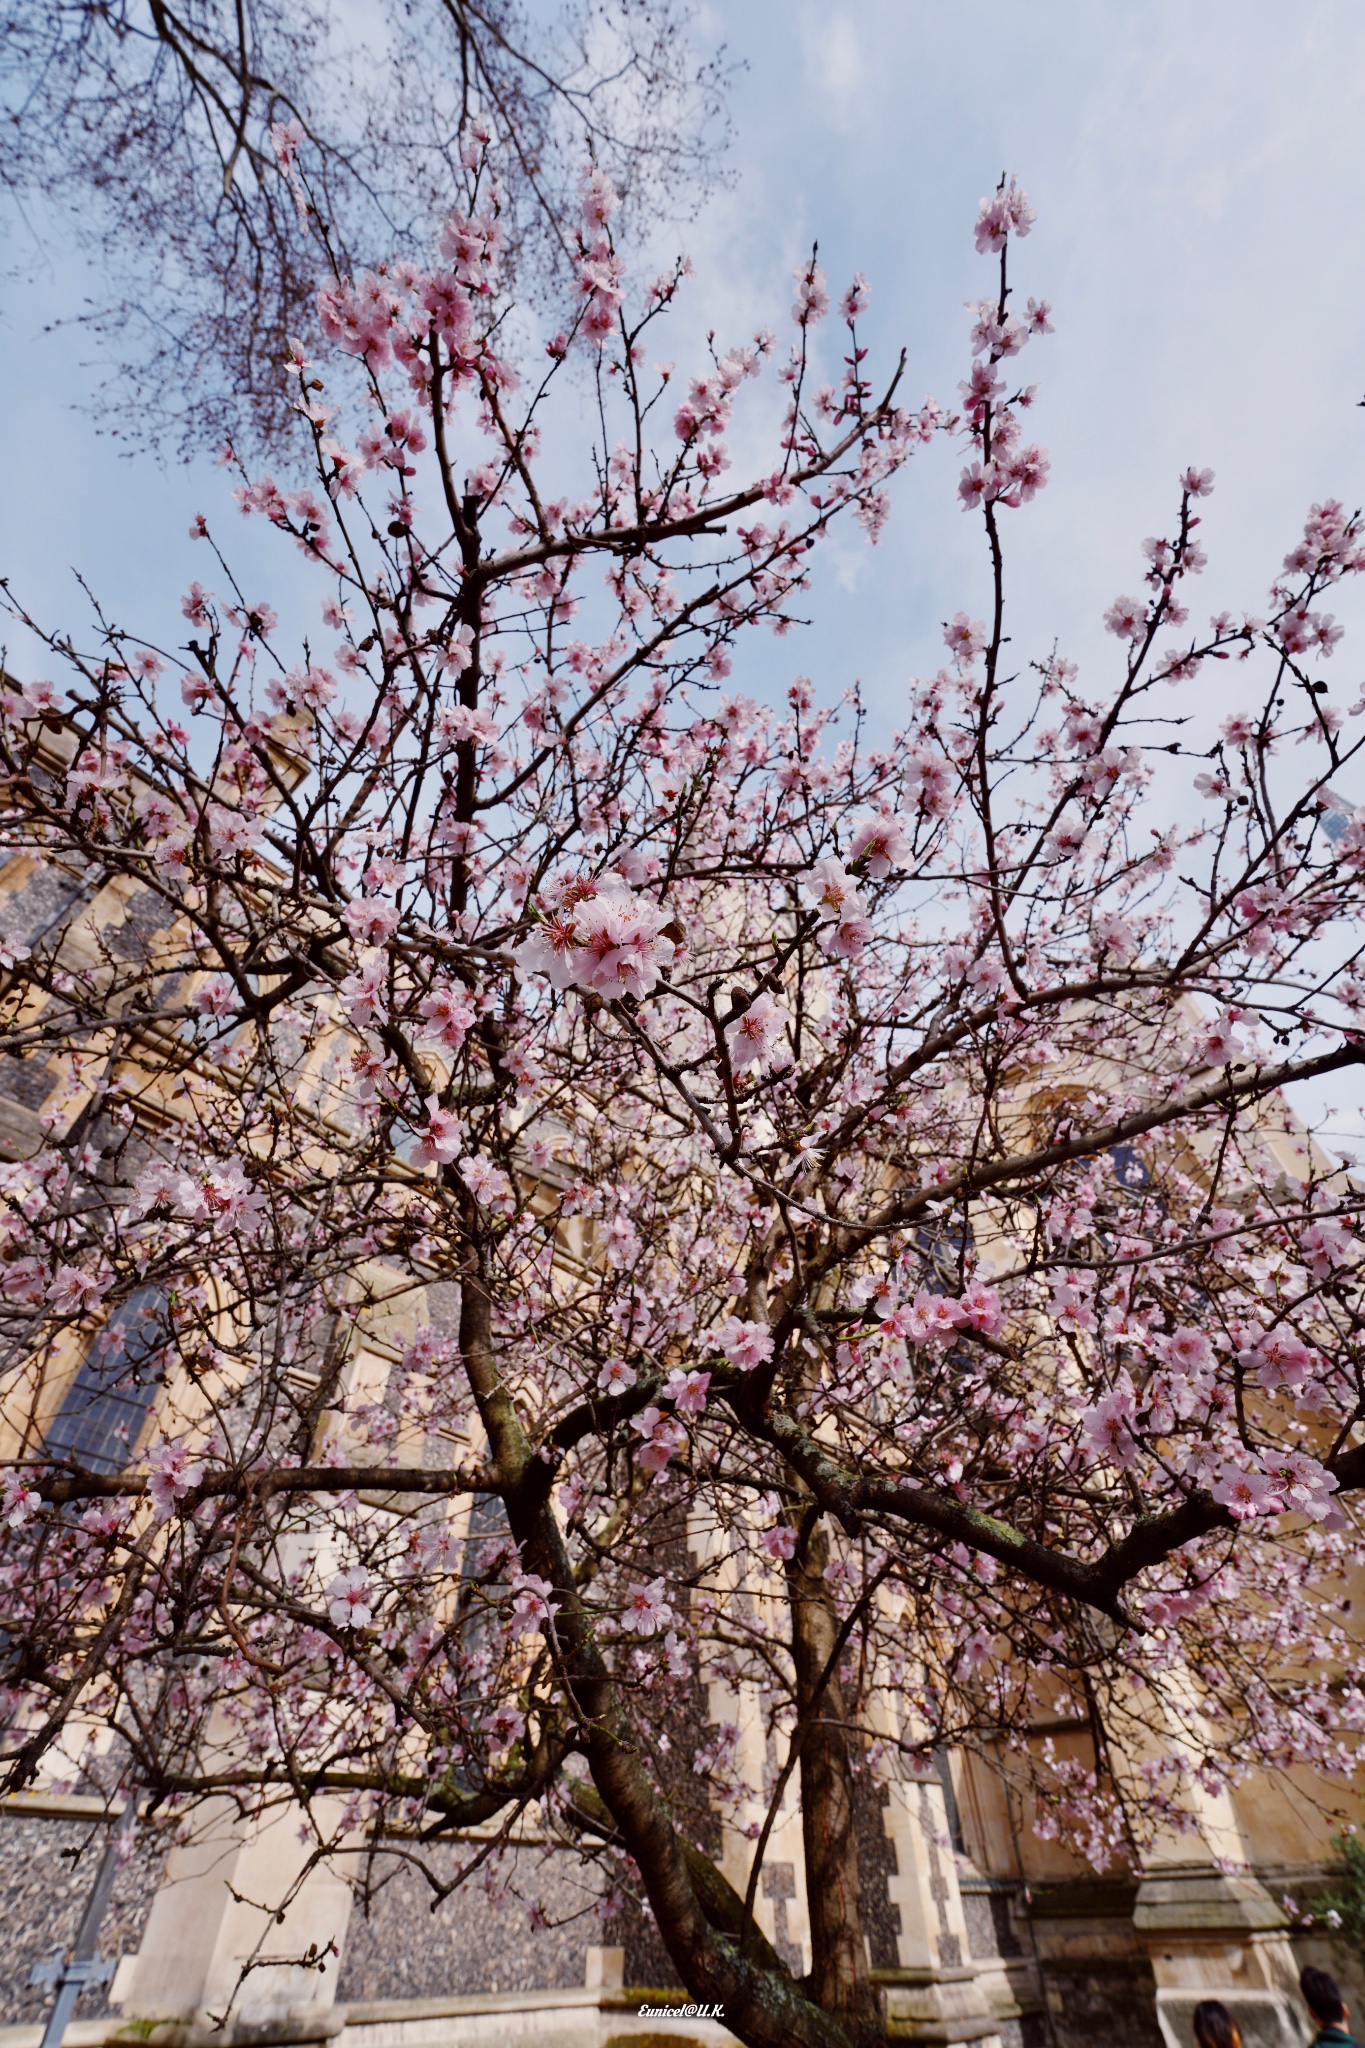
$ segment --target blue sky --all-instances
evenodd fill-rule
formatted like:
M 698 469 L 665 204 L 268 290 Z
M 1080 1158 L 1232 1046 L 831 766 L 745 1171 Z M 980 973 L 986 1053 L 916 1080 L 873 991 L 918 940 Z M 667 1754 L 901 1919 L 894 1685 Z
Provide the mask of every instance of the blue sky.
M 1061 644 L 1100 689 L 1116 655 L 1098 623 L 1110 598 L 1137 585 L 1139 542 L 1171 517 L 1176 475 L 1191 460 L 1218 472 L 1207 520 L 1206 608 L 1257 606 L 1311 499 L 1365 497 L 1365 20 L 1356 0 L 1123 0 L 857 0 L 706 0 L 701 22 L 747 66 L 734 85 L 735 185 L 678 236 L 697 264 L 690 312 L 722 340 L 785 321 L 792 267 L 817 236 L 833 285 L 862 268 L 874 286 L 869 336 L 882 363 L 907 346 L 909 395 L 952 399 L 966 360 L 964 301 L 989 285 L 969 234 L 978 199 L 1008 167 L 1028 189 L 1040 215 L 1016 273 L 1024 293 L 1050 298 L 1058 332 L 1028 351 L 1041 386 L 1035 428 L 1053 458 L 1050 489 L 1012 523 L 1009 617 L 1021 657 Z M 40 282 L 5 305 L 0 326 L 6 488 L 0 500 L 0 573 L 49 618 L 79 620 L 78 566 L 126 625 L 170 632 L 179 588 L 204 565 L 185 533 L 192 512 L 223 507 L 228 480 L 208 462 L 190 469 L 127 458 L 69 403 L 88 383 L 79 332 L 42 333 L 52 317 L 76 311 L 89 284 L 56 237 Z M 891 527 L 875 552 L 851 535 L 827 553 L 810 605 L 816 624 L 800 638 L 760 646 L 734 682 L 764 695 L 801 668 L 832 694 L 859 677 L 882 716 L 894 718 L 906 677 L 937 664 L 940 621 L 962 607 L 979 614 L 986 590 L 979 536 L 953 498 L 957 460 L 941 449 L 900 480 Z M 274 596 L 298 571 L 267 535 L 227 520 L 252 595 Z M 1365 671 L 1365 606 L 1345 599 L 1335 609 L 1354 630 L 1336 656 L 1333 690 L 1350 702 Z
M 1029 351 L 1027 374 L 1042 381 L 1035 428 L 1054 459 L 1050 491 L 1015 522 L 1014 615 L 1030 645 L 1057 635 L 1082 661 L 1108 660 L 1098 619 L 1110 596 L 1133 586 L 1139 541 L 1171 515 L 1176 474 L 1191 460 L 1214 467 L 1219 488 L 1208 510 L 1209 602 L 1257 604 L 1309 501 L 1328 493 L 1358 501 L 1365 453 L 1365 324 L 1361 208 L 1365 178 L 1365 11 L 1336 1 L 1292 9 L 1255 0 L 1200 0 L 1200 5 L 1062 0 L 1026 7 L 997 0 L 862 0 L 859 5 L 753 4 L 712 10 L 749 69 L 736 94 L 741 182 L 692 237 L 700 274 L 731 277 L 731 296 L 779 296 L 802 249 L 818 235 L 833 280 L 862 267 L 874 284 L 872 341 L 910 349 L 909 390 L 954 397 L 965 357 L 964 299 L 986 288 L 989 266 L 972 252 L 969 229 L 978 198 L 1006 167 L 1029 189 L 1040 217 L 1016 264 L 1022 289 L 1052 300 L 1057 333 Z M 837 662 L 851 646 L 872 685 L 893 694 L 906 663 L 931 659 L 937 622 L 984 592 L 979 539 L 946 490 L 957 463 L 905 478 L 880 560 L 851 542 L 840 565 L 847 601 L 825 608 L 820 655 Z
M 1277 1 L 1054 0 L 1026 9 L 1013 0 L 708 1 L 701 21 L 747 68 L 735 82 L 735 188 L 676 234 L 698 266 L 687 312 L 723 337 L 785 322 L 792 267 L 816 236 L 833 283 L 863 268 L 875 289 L 868 332 L 881 363 L 909 348 L 908 393 L 952 398 L 966 359 L 964 300 L 988 284 L 969 237 L 977 199 L 1008 166 L 1038 206 L 1039 224 L 1019 252 L 1019 284 L 1052 301 L 1057 332 L 1032 350 L 1028 371 L 1042 382 L 1035 426 L 1054 459 L 1051 488 L 1016 524 L 1012 593 L 1022 643 L 1061 641 L 1084 659 L 1105 659 L 1099 613 L 1135 577 L 1138 543 L 1171 512 L 1176 474 L 1191 459 L 1215 467 L 1219 488 L 1208 512 L 1209 604 L 1257 601 L 1311 498 L 1361 496 L 1365 389 L 1365 10 L 1345 0 L 1287 8 Z M 129 624 L 143 600 L 157 609 L 200 561 L 184 534 L 191 512 L 223 502 L 228 481 L 209 462 L 191 470 L 123 456 L 70 401 L 89 385 L 84 335 L 41 331 L 54 316 L 78 311 L 89 283 L 56 236 L 45 275 L 0 312 L 7 489 L 0 504 L 0 570 L 52 614 L 70 614 L 74 565 L 112 596 Z M 938 622 L 984 591 L 978 538 L 951 495 L 957 460 L 943 451 L 902 479 L 890 533 L 876 553 L 850 535 L 822 580 L 815 631 L 780 651 L 832 687 L 859 673 L 892 710 L 905 673 L 934 659 Z M 288 577 L 293 567 L 270 545 L 248 552 L 263 574 Z

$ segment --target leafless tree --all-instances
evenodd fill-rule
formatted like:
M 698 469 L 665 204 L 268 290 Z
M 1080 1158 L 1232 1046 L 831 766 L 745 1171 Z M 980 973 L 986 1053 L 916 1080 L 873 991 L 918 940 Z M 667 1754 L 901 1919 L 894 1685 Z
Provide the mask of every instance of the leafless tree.
M 483 128 L 502 191 L 501 221 L 519 290 L 533 294 L 567 276 L 579 170 L 589 155 L 605 167 L 623 196 L 625 234 L 690 209 L 717 179 L 725 138 L 723 57 L 697 54 L 691 0 L 567 0 L 563 7 L 519 7 L 514 0 L 376 0 L 352 9 L 284 0 L 9 0 L 0 41 L 0 183 L 26 224 L 19 263 L 30 272 L 68 224 L 104 289 L 78 317 L 98 340 L 108 372 L 90 403 L 107 431 L 136 445 L 170 445 L 182 454 L 223 441 L 276 454 L 292 432 L 280 371 L 289 336 L 316 336 L 315 288 L 334 261 L 348 274 L 404 248 L 429 245 L 434 221 L 468 198 L 467 144 Z M 292 120 L 304 130 L 301 160 L 329 222 L 330 256 L 288 190 L 269 139 L 272 126 Z

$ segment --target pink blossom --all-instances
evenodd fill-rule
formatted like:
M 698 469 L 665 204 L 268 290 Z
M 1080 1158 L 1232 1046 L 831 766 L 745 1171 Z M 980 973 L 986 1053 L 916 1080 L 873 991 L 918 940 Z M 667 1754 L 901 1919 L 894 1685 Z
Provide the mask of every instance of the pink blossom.
M 632 1427 L 644 1440 L 637 1457 L 639 1469 L 649 1473 L 661 1472 L 676 1454 L 686 1447 L 686 1432 L 680 1421 L 652 1405 L 632 1420 Z
M 1339 1489 L 1340 1481 L 1316 1459 L 1306 1452 L 1288 1449 L 1260 1453 L 1262 1466 L 1285 1511 L 1297 1512 L 1314 1521 L 1324 1521 L 1331 1512 L 1331 1495 Z
M 543 974 L 556 988 L 567 989 L 575 984 L 578 941 L 577 926 L 572 916 L 560 913 L 548 916 L 537 923 L 530 936 L 513 949 L 513 956 L 523 979 Z
M 460 1177 L 478 1201 L 495 1213 L 510 1215 L 515 1205 L 515 1191 L 507 1174 L 481 1154 L 459 1158 Z M 434 1113 L 427 1128 L 430 1132 L 435 1123 Z
M 944 628 L 944 641 L 957 660 L 969 664 L 985 650 L 988 636 L 984 622 L 970 620 L 965 612 L 959 611 Z
M 583 215 L 589 227 L 594 230 L 602 229 L 620 204 L 619 196 L 609 175 L 597 165 L 588 165 L 581 175 L 581 196 Z
M 472 708 L 461 704 L 441 712 L 438 721 L 438 734 L 442 741 L 451 744 L 473 743 L 487 746 L 498 738 L 498 723 L 486 707 Z
M 154 789 L 140 792 L 134 803 L 134 811 L 148 840 L 165 839 L 173 830 L 184 825 L 183 816 L 163 793 Z
M 850 323 L 856 321 L 866 309 L 870 296 L 870 287 L 866 278 L 859 270 L 854 276 L 853 280 L 840 302 L 840 310 L 843 318 Z
M 89 1314 L 98 1306 L 110 1284 L 112 1276 L 107 1272 L 100 1274 L 87 1271 L 70 1264 L 59 1265 L 48 1291 L 48 1300 L 57 1314 L 72 1316 Z
M 102 754 L 86 747 L 79 755 L 74 765 L 66 771 L 66 800 L 68 808 L 74 812 L 83 799 L 93 794 L 119 789 L 124 781 L 124 756 L 121 749 L 113 748 Z
M 430 1039 L 453 1052 L 460 1051 L 468 1032 L 476 1022 L 475 1012 L 448 988 L 436 987 L 420 1001 L 419 1014 L 428 1026 Z
M 664 1386 L 664 1397 L 673 1402 L 676 1413 L 699 1415 L 704 1412 L 711 1375 L 708 1371 L 674 1369 Z
M 521 1624 L 521 1633 L 530 1633 L 538 1629 L 558 1611 L 558 1606 L 550 1598 L 553 1588 L 549 1581 L 535 1574 L 517 1573 L 511 1581 L 514 1620 Z
M 1137 1461 L 1138 1447 L 1133 1431 L 1136 1411 L 1135 1396 L 1131 1381 L 1126 1373 L 1121 1373 L 1115 1386 L 1098 1401 L 1084 1410 L 1081 1416 L 1081 1442 L 1097 1459 L 1128 1469 Z
M 1247 1362 L 1256 1365 L 1259 1382 L 1266 1391 L 1273 1392 L 1282 1387 L 1297 1391 L 1301 1389 L 1315 1365 L 1315 1355 L 1292 1328 L 1282 1326 L 1266 1335 L 1248 1356 Z
M 324 709 L 336 695 L 336 681 L 329 671 L 316 667 L 291 671 L 287 676 L 283 688 L 286 700 L 314 712 Z
M 635 1584 L 629 1590 L 621 1620 L 621 1628 L 642 1636 L 654 1635 L 674 1620 L 673 1612 L 667 1602 L 665 1583 L 662 1577 L 657 1577 L 647 1585 Z
M 503 1066 L 515 1079 L 518 1085 L 518 1102 L 526 1102 L 532 1098 L 538 1085 L 545 1077 L 544 1069 L 531 1057 L 524 1044 L 511 1044 L 505 1048 L 502 1056 Z
M 178 1212 L 196 1221 L 212 1221 L 221 1225 L 239 1225 L 251 1231 L 263 1220 L 265 1205 L 264 1196 L 250 1181 L 239 1158 L 223 1161 L 210 1159 L 196 1163 L 191 1170 L 179 1176 L 176 1198 Z
M 200 985 L 193 997 L 193 1006 L 205 1016 L 222 1016 L 235 1010 L 237 998 L 236 991 L 231 981 L 225 976 L 212 977 Z
M 388 960 L 383 952 L 375 951 L 363 964 L 359 971 L 347 977 L 340 983 L 338 992 L 347 1015 L 352 1023 L 361 1028 L 368 1028 L 383 1020 L 387 1013 L 384 992 L 388 971 Z
M 305 131 L 297 119 L 291 118 L 286 121 L 272 123 L 270 130 L 270 140 L 281 169 L 287 171 L 293 166 L 294 160 L 305 139 Z
M 473 629 L 466 623 L 459 626 L 449 641 L 437 650 L 435 658 L 438 664 L 446 673 L 457 677 L 465 672 L 471 665 L 473 656 Z
M 16 1531 L 24 1527 L 38 1511 L 42 1504 L 40 1495 L 26 1485 L 17 1472 L 10 1468 L 0 1474 L 0 1521 L 5 1527 Z
M 1117 965 L 1126 965 L 1137 953 L 1137 937 L 1131 925 L 1116 913 L 1106 913 L 1094 919 L 1093 934 L 1096 951 L 1109 954 Z
M 1071 858 L 1084 853 L 1090 843 L 1090 836 L 1082 822 L 1075 817 L 1064 817 L 1049 835 L 1048 845 L 1054 853 L 1064 858 Z
M 984 465 L 978 462 L 966 466 L 961 473 L 958 486 L 958 494 L 964 509 L 970 509 L 993 500 L 998 493 L 999 481 L 992 463 Z
M 1234 1020 L 1224 1014 L 1210 1024 L 1198 1040 L 1198 1052 L 1205 1064 L 1214 1067 L 1223 1067 L 1243 1056 L 1244 1047 L 1236 1032 Z
M 872 925 L 868 917 L 860 911 L 843 916 L 837 924 L 827 924 L 821 935 L 821 947 L 831 957 L 857 961 L 872 936 Z
M 869 876 L 875 879 L 883 879 L 895 869 L 906 867 L 910 857 L 909 842 L 900 821 L 891 816 L 877 815 L 855 820 L 849 850 L 850 864 L 865 862 Z
M 623 1358 L 613 1357 L 606 1362 L 598 1374 L 597 1385 L 602 1392 L 609 1394 L 622 1393 L 636 1383 L 638 1374 Z
M 905 1331 L 911 1343 L 919 1347 L 944 1348 L 954 1341 L 964 1316 L 959 1303 L 945 1295 L 926 1288 L 919 1288 L 908 1310 L 901 1311 Z
M 952 763 L 942 755 L 917 748 L 911 755 L 905 772 L 905 787 L 907 799 L 931 816 L 946 816 L 951 806 L 957 775 Z
M 1343 1222 L 1335 1218 L 1321 1218 L 1310 1224 L 1299 1236 L 1299 1252 L 1316 1280 L 1325 1280 L 1335 1270 L 1353 1262 L 1356 1254 L 1357 1242 Z
M 619 1211 L 607 1220 L 602 1235 L 602 1247 L 609 1265 L 619 1270 L 634 1266 L 640 1251 L 639 1235 L 629 1215 Z
M 725 1035 L 732 1063 L 737 1072 L 750 1065 L 766 1063 L 790 1021 L 789 1012 L 764 990 L 752 1000 L 742 1014 L 727 1027 Z
M 326 1595 L 329 1616 L 334 1626 L 364 1628 L 371 1625 L 378 1599 L 364 1571 L 357 1566 L 336 1575 L 327 1588 Z
M 671 914 L 657 904 L 631 892 L 617 876 L 609 874 L 589 885 L 591 892 L 569 918 L 562 914 L 545 919 L 513 952 L 522 974 L 546 974 L 557 987 L 578 986 L 596 991 L 609 1000 L 630 994 L 640 999 L 652 992 L 675 953 L 674 941 L 663 934 Z
M 766 1324 L 732 1317 L 713 1332 L 713 1343 L 732 1364 L 742 1371 L 748 1371 L 772 1358 L 772 1333 Z
M 463 1125 L 454 1113 L 441 1106 L 437 1094 L 426 1097 L 427 1120 L 414 1151 L 414 1157 L 420 1165 L 445 1164 L 455 1159 L 463 1141 Z
M 797 288 L 791 316 L 799 326 L 805 327 L 823 318 L 828 311 L 829 303 L 825 274 L 813 260 L 809 265 L 799 268 L 793 273 Z
M 583 906 L 578 916 L 576 974 L 580 985 L 595 990 L 610 1000 L 629 993 L 640 999 L 652 992 L 675 951 L 674 942 L 663 935 L 663 926 L 669 922 L 669 913 L 660 906 L 628 891 L 609 876 L 600 879 L 597 896 Z
M 1233 1518 L 1238 1521 L 1252 1519 L 1262 1513 L 1273 1513 L 1282 1511 L 1272 1480 L 1263 1472 L 1241 1467 L 1228 1458 L 1221 1462 L 1210 1491 L 1214 1500 L 1227 1507 Z
M 1005 1311 L 998 1292 L 979 1281 L 974 1281 L 964 1291 L 957 1306 L 962 1325 L 990 1337 L 998 1336 L 1005 1322 Z
M 1132 641 L 1140 640 L 1144 636 L 1147 625 L 1146 606 L 1141 599 L 1121 596 L 1114 601 L 1104 615 L 1104 623 L 1107 630 L 1118 637 Z
M 357 943 L 373 946 L 384 944 L 396 931 L 399 920 L 398 912 L 392 905 L 373 898 L 358 898 L 347 904 L 341 914 L 343 922 Z
M 997 471 L 1002 483 L 1007 487 L 1007 495 L 1012 504 L 1019 505 L 1030 502 L 1047 483 L 1050 469 L 1049 457 L 1042 448 L 1033 443 L 1025 447 L 1012 451 L 998 462 Z
M 33 1256 L 21 1256 L 0 1266 L 0 1290 L 7 1300 L 23 1303 L 34 1303 L 43 1298 L 47 1283 L 47 1272 L 41 1261 Z
M 987 254 L 997 253 L 1005 244 L 1011 231 L 1022 238 L 1028 234 L 1037 216 L 1024 193 L 1011 177 L 1007 187 L 981 200 L 975 228 L 975 242 L 978 253 Z
M 784 1522 L 770 1527 L 763 1532 L 761 1543 L 764 1554 L 776 1561 L 789 1560 L 795 1553 L 797 1542 L 796 1531 L 788 1524 Z
M 989 1629 L 979 1626 L 964 1635 L 959 1641 L 954 1660 L 954 1672 L 960 1677 L 968 1677 L 982 1664 L 987 1661 L 991 1653 L 992 1639 Z
M 1188 1326 L 1183 1326 L 1176 1329 L 1162 1345 L 1162 1355 L 1168 1366 L 1186 1375 L 1193 1375 L 1206 1369 L 1213 1360 L 1212 1347 L 1205 1333 Z
M 1096 1328 L 1096 1319 L 1092 1300 L 1086 1284 L 1075 1278 L 1059 1278 L 1054 1285 L 1047 1312 L 1060 1329 L 1068 1332 L 1091 1331 Z
M 1223 739 L 1232 746 L 1243 747 L 1254 743 L 1260 735 L 1260 724 L 1258 719 L 1252 715 L 1239 713 L 1230 716 L 1221 723 L 1220 730 Z
M 133 1184 L 133 1197 L 128 1206 L 129 1219 L 135 1221 L 145 1216 L 154 1208 L 161 1205 L 173 1205 L 179 1202 L 185 1177 L 182 1171 L 166 1162 L 153 1160 L 139 1172 Z
M 621 283 L 622 264 L 603 235 L 599 235 L 578 262 L 576 272 L 579 289 L 587 302 L 582 321 L 582 332 L 600 344 L 615 327 L 623 294 Z
M 188 1492 L 202 1482 L 205 1469 L 203 1461 L 192 1456 L 182 1442 L 163 1440 L 154 1446 L 148 1457 L 148 1487 L 158 1521 L 168 1519 Z
M 500 1705 L 484 1718 L 480 1725 L 483 1732 L 489 1737 L 490 1749 L 496 1752 L 509 1750 L 524 1735 L 526 1727 L 525 1716 L 518 1710 L 508 1705 Z
M 822 922 L 841 922 L 847 917 L 861 914 L 862 903 L 856 881 L 835 856 L 827 856 L 816 862 L 810 874 L 803 882 L 804 889 L 820 912 Z
M 239 857 L 252 853 L 259 841 L 263 830 L 261 821 L 238 808 L 211 801 L 206 813 L 211 852 L 215 860 L 230 864 Z
M 33 715 L 60 714 L 66 710 L 66 698 L 52 681 L 45 679 L 32 679 L 22 685 L 21 701 L 26 713 Z
M 1314 612 L 1304 603 L 1286 609 L 1278 622 L 1278 630 L 1286 650 L 1292 654 L 1302 654 L 1314 651 L 1327 659 L 1343 636 L 1343 628 L 1336 624 L 1333 615 Z

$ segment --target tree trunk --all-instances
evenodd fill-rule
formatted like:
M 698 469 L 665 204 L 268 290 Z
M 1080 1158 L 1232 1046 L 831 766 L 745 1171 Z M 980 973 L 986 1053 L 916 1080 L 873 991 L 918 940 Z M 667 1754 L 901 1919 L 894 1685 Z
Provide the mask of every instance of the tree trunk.
M 862 1924 L 854 1806 L 851 1736 L 838 1670 L 829 1671 L 840 1622 L 825 1573 L 829 1546 L 825 1528 L 817 1522 L 787 1567 L 799 1714 L 808 1723 L 799 1762 L 806 1879 L 813 1959 L 809 1982 L 812 1998 L 823 2010 L 837 2016 L 856 2039 L 878 2041 L 885 2037 L 880 2002 L 871 1981 L 869 1958 Z
M 498 1374 L 486 1273 L 473 1258 L 461 1273 L 460 1342 L 464 1365 L 494 1455 L 510 1526 L 525 1567 L 549 1579 L 558 1606 L 553 1633 L 555 1663 L 593 1784 L 640 1873 L 661 1937 L 692 1999 L 723 2007 L 724 2023 L 750 2048 L 866 2048 L 855 2033 L 787 1974 L 776 1956 L 744 1953 L 741 1901 L 734 1933 L 721 1931 L 709 1918 L 666 1803 L 640 1762 L 628 1708 L 616 1688 L 577 1586 L 573 1567 L 549 1501 L 549 1469 L 532 1456 L 522 1426 Z M 708 1901 L 722 1923 L 728 1915 Z

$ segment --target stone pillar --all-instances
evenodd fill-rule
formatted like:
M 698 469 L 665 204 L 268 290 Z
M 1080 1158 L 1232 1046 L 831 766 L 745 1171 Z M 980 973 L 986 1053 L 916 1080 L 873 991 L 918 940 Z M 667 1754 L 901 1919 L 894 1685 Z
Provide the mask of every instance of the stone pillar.
M 734 1754 L 738 1774 L 759 1795 L 742 1801 L 738 1813 L 722 1820 L 720 1869 L 741 1898 L 746 1894 L 755 1843 L 748 1830 L 760 1828 L 767 1817 L 767 1791 L 786 1760 L 787 1741 L 769 1731 L 762 1701 L 755 1687 L 710 1679 L 707 1684 L 708 1713 L 713 1725 L 733 1724 L 739 1731 Z M 796 1976 L 811 1968 L 812 1948 L 806 1900 L 804 1847 L 799 1799 L 799 1772 L 792 1772 L 766 1847 L 754 1912 L 756 1923 Z
M 932 2044 L 981 2043 L 983 2048 L 1000 2048 L 999 2024 L 971 1955 L 943 1779 L 932 1763 L 891 1783 L 883 1823 L 895 1849 L 896 1871 L 888 1880 L 888 1892 L 900 1911 L 899 1969 L 877 1973 L 886 1990 L 888 2023 L 894 2036 Z
M 1297 1969 L 1284 1915 L 1252 1872 L 1221 1870 L 1210 1856 L 1201 1862 L 1186 1847 L 1184 1859 L 1147 1861 L 1134 1910 L 1133 1926 L 1150 1957 L 1156 1985 L 1156 2014 L 1166 2048 L 1193 2048 L 1193 2008 L 1203 1998 L 1218 1998 L 1228 2007 L 1241 2029 L 1245 2048 L 1302 2048 L 1312 2030 L 1305 2026 L 1297 1996 Z
M 621 1990 L 624 1984 L 625 1949 L 621 1946 L 589 1945 L 585 1951 L 585 1988 L 592 1989 Z
M 1193 2048 L 1192 2013 L 1201 1998 L 1221 1999 L 1238 2022 L 1246 2048 L 1303 2048 L 1310 2035 L 1297 1994 L 1297 1971 L 1285 1915 L 1253 1872 L 1235 1806 L 1228 1792 L 1209 1793 L 1194 1787 L 1194 1830 L 1185 1833 L 1164 1828 L 1146 1854 L 1133 1915 L 1134 1929 L 1149 1954 L 1156 1985 L 1156 2016 L 1166 2048 Z
M 320 1868 L 309 1873 L 279 1922 L 270 1908 L 288 1896 L 306 1860 L 297 1808 L 286 1808 L 260 1828 L 247 1831 L 226 1801 L 217 1810 L 199 1814 L 194 1841 L 172 1850 L 136 1956 L 124 1960 L 112 1992 L 127 2018 L 205 2025 L 231 2008 L 232 2023 L 223 2040 L 242 2029 L 269 2029 L 272 2038 L 319 2039 L 339 2031 L 343 2015 L 332 2013 L 341 1956 L 327 1956 L 321 1968 L 306 1966 L 308 1953 L 320 1958 L 331 1942 L 342 1948 L 350 1912 L 351 1894 L 345 1880 Z M 256 1964 L 242 1980 L 247 1962 Z
M 730 1725 L 736 1732 L 733 1754 L 736 1774 L 755 1794 L 741 1801 L 738 1810 L 720 1817 L 721 1849 L 718 1867 L 742 1899 L 746 1894 L 754 1849 L 753 1835 L 766 1820 L 770 1790 L 787 1758 L 787 1738 L 769 1728 L 764 1697 L 754 1684 L 711 1677 L 703 1667 L 707 1717 L 715 1730 Z M 812 1966 L 812 1942 L 808 1916 L 798 1770 L 789 1779 L 768 1841 L 754 1909 L 755 1922 L 796 1976 L 804 1975 Z M 719 1605 L 744 1595 L 761 1600 L 781 1596 L 781 1580 L 774 1571 L 770 1584 L 746 1582 L 734 1556 L 727 1531 L 706 1514 L 694 1511 L 688 1521 L 687 1538 L 690 1554 L 705 1574 L 698 1588 Z

